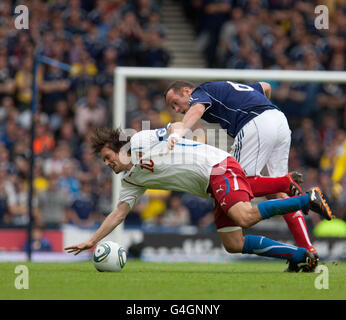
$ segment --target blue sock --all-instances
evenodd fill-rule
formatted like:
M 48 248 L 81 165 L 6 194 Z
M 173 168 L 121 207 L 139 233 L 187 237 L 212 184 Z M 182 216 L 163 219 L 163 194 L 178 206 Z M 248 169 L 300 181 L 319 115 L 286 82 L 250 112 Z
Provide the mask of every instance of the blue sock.
M 256 254 L 262 256 L 284 259 L 295 262 L 300 262 L 304 260 L 306 249 L 278 242 L 262 236 L 248 235 L 245 238 L 245 242 L 241 253 Z
M 289 213 L 294 212 L 301 209 L 309 209 L 309 193 L 304 195 L 298 196 L 290 198 L 271 200 L 265 201 L 257 205 L 258 208 L 263 219 L 267 219 L 273 216 L 278 215 L 283 215 Z

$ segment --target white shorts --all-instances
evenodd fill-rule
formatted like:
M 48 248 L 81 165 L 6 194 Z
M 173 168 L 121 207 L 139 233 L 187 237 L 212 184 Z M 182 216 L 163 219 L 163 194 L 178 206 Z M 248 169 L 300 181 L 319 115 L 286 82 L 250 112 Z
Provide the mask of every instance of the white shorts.
M 235 139 L 231 149 L 231 154 L 240 164 L 247 176 L 251 176 L 260 175 L 265 166 L 267 168 L 269 176 L 275 177 L 284 175 L 288 173 L 288 162 L 291 139 L 291 132 L 285 115 L 280 111 L 276 109 L 267 110 L 250 121 L 240 130 Z

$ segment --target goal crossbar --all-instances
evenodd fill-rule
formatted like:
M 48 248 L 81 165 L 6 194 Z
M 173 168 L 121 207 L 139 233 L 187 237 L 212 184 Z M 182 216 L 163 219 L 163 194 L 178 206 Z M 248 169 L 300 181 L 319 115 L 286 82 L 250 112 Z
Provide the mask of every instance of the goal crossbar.
M 214 69 L 192 68 L 160 68 L 138 67 L 119 67 L 115 69 L 115 74 L 130 79 L 181 79 L 220 80 L 230 79 L 231 80 L 261 80 L 306 82 L 327 82 L 346 83 L 346 72 L 340 71 L 318 71 L 296 70 L 270 70 L 248 69 Z

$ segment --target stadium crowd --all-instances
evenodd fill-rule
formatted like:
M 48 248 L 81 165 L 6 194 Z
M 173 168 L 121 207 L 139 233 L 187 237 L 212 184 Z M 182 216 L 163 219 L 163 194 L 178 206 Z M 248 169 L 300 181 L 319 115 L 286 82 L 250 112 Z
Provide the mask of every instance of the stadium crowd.
M 68 223 L 83 227 L 94 227 L 112 210 L 112 183 L 110 170 L 92 153 L 88 144 L 88 134 L 93 127 L 112 125 L 113 70 L 118 66 L 168 67 L 170 54 L 165 47 L 165 29 L 161 22 L 160 0 L 113 0 L 103 1 L 79 0 L 21 1 L 30 11 L 30 30 L 16 30 L 14 26 L 14 9 L 16 1 L 2 0 L 0 4 L 0 226 L 25 226 L 28 221 L 28 182 L 30 166 L 30 134 L 34 53 L 36 49 L 43 55 L 71 65 L 69 72 L 56 67 L 41 64 L 38 75 L 39 99 L 39 111 L 35 119 L 34 217 L 37 223 L 46 227 L 59 227 Z M 182 1 L 192 22 L 196 27 L 197 39 L 204 51 L 210 67 L 322 70 L 345 70 L 345 34 L 346 8 L 341 1 L 330 1 L 330 29 L 318 31 L 313 26 L 314 7 L 316 1 L 301 2 L 265 0 L 213 1 L 192 0 Z M 301 83 L 272 83 L 272 100 L 281 107 L 289 119 L 292 131 L 292 145 L 290 157 L 290 170 L 301 170 L 305 176 L 304 188 L 319 184 L 327 195 L 339 218 L 346 220 L 346 112 L 345 87 L 337 84 Z M 150 225 L 181 226 L 191 224 L 207 229 L 213 227 L 212 200 L 158 190 L 149 190 L 127 219 L 125 225 Z M 166 108 L 162 95 L 167 82 L 129 81 L 127 89 L 127 126 L 141 131 L 143 121 L 150 121 L 150 128 L 159 128 L 179 118 Z

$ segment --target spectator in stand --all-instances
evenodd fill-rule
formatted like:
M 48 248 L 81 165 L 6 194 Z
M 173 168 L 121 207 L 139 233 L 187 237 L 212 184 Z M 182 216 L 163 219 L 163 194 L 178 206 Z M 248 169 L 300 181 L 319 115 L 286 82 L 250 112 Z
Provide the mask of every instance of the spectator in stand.
M 104 179 L 102 183 L 97 184 L 97 188 L 98 190 L 96 191 L 97 195 L 96 210 L 98 212 L 102 215 L 105 216 L 109 214 L 112 210 L 113 206 L 112 193 L 112 183 L 113 185 L 112 179 L 108 176 Z
M 70 31 L 69 32 L 65 26 L 65 25 L 64 21 L 60 15 L 54 16 L 51 23 L 51 32 L 52 36 L 56 39 L 63 39 L 70 40 L 72 39 L 72 35 Z M 56 50 L 52 50 L 52 54 L 56 54 Z M 51 49 L 54 48 L 54 44 L 53 43 Z M 56 55 L 55 58 L 58 58 Z
M 86 30 L 86 26 L 85 15 L 80 7 L 75 7 L 77 8 L 71 8 L 68 13 L 69 14 L 65 16 L 66 27 L 67 31 L 74 35 L 79 34 L 84 35 Z
M 319 172 L 317 168 L 312 168 L 308 167 L 305 173 L 304 178 L 304 185 L 303 183 L 304 190 L 308 190 L 314 185 L 318 186 L 319 184 Z
M 6 173 L 10 175 L 10 176 L 18 174 L 18 171 L 14 163 L 13 164 L 14 155 L 11 156 L 9 151 L 1 142 L 0 145 L 0 166 L 4 171 L 5 169 Z
M 128 50 L 127 55 L 126 64 L 132 66 L 136 65 L 137 60 L 139 57 L 140 50 L 140 45 L 142 41 L 143 37 L 143 30 L 138 21 L 134 12 L 132 11 L 127 11 L 123 16 L 121 21 L 119 23 L 119 27 L 120 35 L 126 42 L 128 46 Z
M 305 147 L 307 143 L 308 139 L 317 141 L 319 143 L 321 142 L 318 130 L 315 127 L 313 120 L 310 118 L 304 118 L 300 121 L 300 125 L 299 128 L 292 133 L 292 143 L 297 146 L 302 153 Z
M 162 214 L 162 225 L 166 226 L 170 226 L 177 227 L 188 225 L 190 224 L 190 214 L 188 209 L 184 206 L 183 205 L 181 200 L 181 196 L 173 193 L 169 199 L 168 200 L 168 207 L 166 211 Z
M 150 16 L 152 13 L 154 8 L 153 7 L 153 1 L 151 0 L 136 0 L 135 3 L 135 9 L 136 15 L 140 25 L 143 27 L 144 26 L 149 22 Z
M 142 212 L 141 217 L 144 223 L 149 224 L 154 224 L 155 226 L 157 218 L 164 213 L 167 207 L 167 200 L 169 197 L 171 192 L 166 190 L 159 190 L 147 189 L 144 195 L 147 201 L 145 206 Z
M 99 75 L 96 79 L 96 83 L 100 88 L 100 95 L 102 99 L 104 99 L 107 105 L 112 105 L 114 89 L 114 73 L 117 66 L 117 64 L 115 63 L 111 63 L 107 64 L 106 69 L 101 73 Z
M 322 154 L 322 152 L 320 146 L 317 141 L 314 140 L 309 138 L 306 142 L 305 149 L 302 156 L 303 158 L 304 164 L 308 167 L 314 168 L 318 169 L 320 166 L 320 161 Z
M 33 68 L 33 57 L 28 56 L 23 58 L 21 65 L 15 75 L 16 93 L 17 91 L 16 98 L 19 109 L 22 111 L 31 108 L 32 98 L 32 82 L 33 76 L 32 72 Z
M 144 30 L 151 32 L 150 31 L 158 32 L 158 33 L 162 39 L 164 39 L 166 35 L 166 32 L 165 27 L 161 22 L 160 15 L 158 12 L 154 11 L 152 11 L 149 16 L 148 20 L 143 26 Z
M 232 0 L 204 0 L 203 3 L 203 13 L 200 22 L 200 26 L 199 41 L 207 43 L 202 45 L 202 49 L 205 53 L 208 64 L 208 67 L 215 67 L 215 58 L 216 50 L 219 38 L 220 31 L 223 24 L 227 21 L 231 8 Z
M 104 101 L 99 97 L 100 91 L 98 86 L 93 86 L 89 88 L 86 98 L 85 96 L 77 102 L 75 117 L 75 122 L 77 129 L 78 134 L 81 136 L 85 135 L 89 124 L 97 126 L 101 126 L 105 124 L 107 114 L 106 113 L 106 107 Z
M 319 130 L 321 141 L 324 147 L 330 146 L 335 138 L 337 134 L 338 130 L 338 121 L 334 113 L 323 113 L 322 115 L 321 124 Z
M 68 196 L 69 194 L 70 199 L 75 199 L 78 195 L 80 190 L 81 184 L 77 177 L 78 175 L 78 169 L 77 165 L 76 160 L 72 159 L 68 159 L 70 160 L 65 161 L 61 175 L 59 177 L 58 183 L 58 187 L 62 189 Z
M 131 3 L 125 0 L 117 0 L 112 3 L 113 4 L 108 4 L 108 7 L 104 12 L 100 11 L 98 13 L 98 22 L 95 24 L 97 25 L 99 29 L 99 33 L 101 38 L 104 38 L 112 27 L 120 22 L 123 16 L 127 11 L 132 10 L 132 8 Z
M 0 102 L 0 132 L 4 132 L 3 131 L 7 122 L 12 122 L 16 120 L 18 116 L 19 112 L 14 103 L 14 100 L 12 96 L 4 96 Z
M 58 175 L 53 174 L 48 177 L 48 189 L 39 194 L 37 198 L 38 222 L 43 225 L 47 228 L 61 228 L 63 224 L 67 223 L 67 213 L 70 206 L 70 202 L 65 192 L 58 188 Z
M 58 145 L 56 147 L 52 152 L 51 156 L 45 159 L 44 158 L 43 169 L 44 173 L 47 177 L 53 174 L 59 175 L 62 174 L 63 171 L 66 163 L 70 161 L 72 156 L 71 151 L 67 142 L 65 142 L 59 141 Z
M 121 34 L 121 28 L 120 28 L 122 24 L 118 23 L 111 28 L 107 34 L 105 41 L 105 47 L 115 49 L 117 53 L 117 61 L 116 59 L 117 64 L 122 65 L 128 65 L 128 60 L 130 59 L 129 54 L 130 56 L 130 45 Z
M 69 221 L 74 225 L 81 227 L 94 227 L 96 222 L 100 221 L 100 217 L 95 211 L 95 201 L 94 196 L 92 193 L 92 186 L 88 181 L 84 181 L 81 183 L 81 187 L 80 191 L 72 202 L 69 213 Z
M 36 196 L 48 189 L 48 181 L 43 172 L 43 159 L 39 157 L 35 161 L 34 165 L 33 176 L 33 185 L 35 196 Z
M 44 231 L 43 227 L 36 225 L 32 230 L 32 236 L 31 247 L 32 251 L 37 252 L 51 252 L 52 250 L 52 245 L 50 241 L 44 236 Z M 28 249 L 29 244 L 26 242 L 23 247 L 24 252 L 25 251 L 29 250 Z
M 84 43 L 87 50 L 90 54 L 91 57 L 96 60 L 97 65 L 100 61 L 102 64 L 102 52 L 106 47 L 104 42 L 100 37 L 98 29 L 99 28 L 95 25 L 89 20 L 87 22 L 86 33 L 84 36 Z
M 159 32 L 160 31 L 151 30 L 145 32 L 145 36 L 143 36 L 145 40 L 142 42 L 142 46 L 139 49 L 140 52 L 138 62 L 139 60 L 139 65 L 143 66 L 156 67 L 165 67 L 168 63 L 170 57 L 168 51 L 164 48 L 163 40 Z
M 0 178 L 1 184 L 3 188 L 4 193 L 2 194 L 5 199 L 6 199 L 6 203 L 8 212 L 8 219 L 9 223 L 12 218 L 12 214 L 16 200 L 16 191 L 14 182 L 9 173 L 6 167 L 6 166 L 1 163 L 0 166 Z M 0 144 L 0 152 L 2 151 L 1 146 Z
M 127 125 L 128 127 L 130 121 L 136 117 L 136 113 L 140 112 L 139 111 L 139 107 L 140 101 L 149 99 L 149 91 L 147 87 L 137 81 L 131 81 L 128 86 L 128 93 L 126 97 L 126 101 L 129 108 L 127 108 L 126 113 L 126 118 L 128 122 Z
M 10 221 L 10 214 L 8 204 L 8 198 L 6 190 L 6 183 L 4 180 L 0 179 L 0 227 L 1 226 L 8 224 Z M 0 172 L 2 171 L 4 170 L 0 168 Z M 2 174 L 0 173 L 0 178 Z
M 49 155 L 54 148 L 56 143 L 53 134 L 49 128 L 48 124 L 47 123 L 43 123 L 39 120 L 36 124 L 35 129 L 35 136 L 33 148 L 35 155 L 45 156 Z
M 74 95 L 73 100 L 77 101 L 88 93 L 89 89 L 94 85 L 95 81 L 95 77 L 98 71 L 97 66 L 95 62 L 86 49 L 84 45 L 82 35 L 74 35 L 75 45 L 74 49 L 70 51 L 71 55 L 70 59 L 72 60 L 70 75 L 71 79 L 71 88 Z
M 277 89 L 272 92 L 272 98 L 274 102 L 281 106 L 281 109 L 289 119 L 295 123 L 300 119 L 305 116 L 310 116 L 306 114 L 304 108 L 302 107 L 305 102 L 306 98 L 306 85 L 302 83 L 292 83 L 284 82 L 286 83 L 281 83 L 279 88 L 275 88 Z
M 93 173 L 94 167 L 97 167 L 97 164 L 98 160 L 93 153 L 89 145 L 82 145 L 80 149 L 80 153 L 79 157 L 81 170 L 80 176 L 82 180 L 87 180 L 91 181 L 93 178 Z
M 28 185 L 26 180 L 20 177 L 16 177 L 15 182 L 15 200 L 10 209 L 11 215 L 11 223 L 16 226 L 26 226 L 29 220 L 28 203 Z M 37 197 L 33 197 L 33 210 L 34 220 L 37 220 Z
M 0 7 L 0 24 L 1 26 L 5 26 L 9 25 L 9 21 L 11 20 L 11 13 L 12 15 L 11 6 L 11 2 L 9 1 L 3 1 L 3 2 Z
M 152 110 L 150 110 L 147 115 L 147 116 L 146 120 L 148 120 L 150 124 L 150 128 L 153 129 L 159 129 L 166 125 L 168 123 L 163 122 L 159 112 Z
M 101 74 L 104 73 L 109 65 L 113 65 L 117 64 L 118 58 L 118 53 L 117 49 L 113 46 L 111 46 L 106 48 L 105 48 L 102 53 L 102 58 L 98 64 L 98 67 Z
M 212 223 L 212 219 L 210 219 L 209 223 L 207 222 L 208 218 L 206 217 L 210 217 L 213 218 L 213 201 L 210 199 L 204 199 L 193 196 L 188 194 L 184 194 L 182 197 L 182 204 L 189 209 L 190 215 L 190 220 L 191 224 L 196 226 L 205 227 Z
M 42 77 L 43 79 L 39 86 L 40 93 L 42 93 L 42 111 L 49 115 L 53 114 L 56 110 L 56 106 L 59 101 L 67 99 L 67 92 L 70 86 L 70 81 L 69 81 L 65 72 L 57 67 L 53 66 L 48 66 L 42 70 Z
M 18 136 L 19 131 L 19 127 L 14 120 L 10 119 L 12 120 L 7 121 L 5 126 L 5 130 L 0 135 L 0 142 L 2 142 L 9 151 L 10 153 L 10 157 L 12 156 L 13 150 L 16 143 L 19 139 L 19 134 Z
M 143 118 L 143 119 L 147 118 L 148 113 L 152 110 L 152 104 L 149 98 L 145 98 L 147 99 L 143 99 L 138 102 L 138 110 L 131 114 L 131 118 Z
M 107 15 L 107 14 L 110 10 L 109 11 L 110 7 L 109 3 L 106 2 L 101 0 L 96 0 L 94 8 L 88 13 L 88 18 L 93 24 L 97 25 L 101 23 L 102 19 L 103 16 Z
M 346 127 L 346 115 L 344 106 L 346 105 L 346 97 L 345 90 L 344 86 L 336 84 L 330 83 L 323 84 L 321 89 L 317 96 L 316 106 L 318 111 L 323 114 L 325 113 L 332 112 L 337 115 L 340 122 L 341 126 Z
M 73 114 L 71 110 L 70 111 L 69 106 L 66 100 L 60 100 L 56 102 L 55 111 L 50 115 L 49 120 L 49 125 L 55 135 L 58 135 L 58 131 L 62 129 L 61 128 L 65 122 L 70 121 L 72 117 L 73 119 Z
M 9 66 L 7 59 L 8 59 L 6 55 L 1 53 L 0 58 L 0 101 L 2 101 L 5 96 L 13 96 L 15 92 L 15 81 L 14 83 L 12 72 Z
M 58 133 L 59 140 L 60 144 L 64 144 L 70 151 L 70 152 L 75 158 L 78 153 L 79 149 L 80 139 L 78 135 L 76 127 L 74 125 L 73 119 L 69 118 L 68 120 L 64 121 Z

